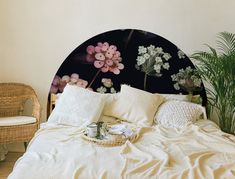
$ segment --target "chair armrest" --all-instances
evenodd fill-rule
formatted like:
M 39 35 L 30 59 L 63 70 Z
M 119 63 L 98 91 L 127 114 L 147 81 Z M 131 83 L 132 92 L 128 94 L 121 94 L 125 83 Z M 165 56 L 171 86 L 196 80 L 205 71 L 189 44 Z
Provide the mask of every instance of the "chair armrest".
M 40 122 L 40 117 L 41 109 L 39 101 L 36 95 L 36 93 L 34 97 L 33 95 L 32 98 L 31 98 L 33 102 L 33 105 L 32 116 L 36 118 L 38 125 L 39 128 Z

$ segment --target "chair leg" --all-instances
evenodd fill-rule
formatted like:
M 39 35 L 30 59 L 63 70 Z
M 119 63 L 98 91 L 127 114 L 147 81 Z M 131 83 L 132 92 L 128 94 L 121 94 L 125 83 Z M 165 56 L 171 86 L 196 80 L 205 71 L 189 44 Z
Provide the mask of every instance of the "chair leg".
M 4 160 L 5 160 L 6 156 L 8 152 L 7 145 L 5 144 L 0 144 L 0 162 Z
M 25 151 L 27 148 L 28 143 L 26 142 L 24 142 Z

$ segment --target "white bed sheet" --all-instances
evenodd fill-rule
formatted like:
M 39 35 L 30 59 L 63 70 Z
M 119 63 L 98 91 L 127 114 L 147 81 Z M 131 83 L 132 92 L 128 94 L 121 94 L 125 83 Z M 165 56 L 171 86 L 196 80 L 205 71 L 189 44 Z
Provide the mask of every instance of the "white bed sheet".
M 30 143 L 26 152 L 16 163 L 13 172 L 10 174 L 9 179 L 71 179 L 80 178 L 88 179 L 99 178 L 106 179 L 132 178 L 136 179 L 163 178 L 224 178 L 235 178 L 235 137 L 221 132 L 215 124 L 208 120 L 201 120 L 184 130 L 168 129 L 158 126 L 146 128 L 142 128 L 138 141 L 132 144 L 128 140 L 123 146 L 111 147 L 102 147 L 95 144 L 89 143 L 80 138 L 80 130 L 78 127 L 64 126 L 59 126 L 47 123 L 43 124 L 41 128 Z

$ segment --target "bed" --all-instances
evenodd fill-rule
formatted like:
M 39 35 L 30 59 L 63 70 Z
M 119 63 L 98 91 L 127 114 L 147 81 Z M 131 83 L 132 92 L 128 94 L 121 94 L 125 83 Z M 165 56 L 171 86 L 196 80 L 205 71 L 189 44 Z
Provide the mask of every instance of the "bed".
M 87 41 L 72 52 L 59 69 L 51 85 L 50 93 L 62 92 L 47 122 L 43 123 L 29 144 L 27 150 L 23 156 L 17 160 L 9 179 L 47 179 L 103 178 L 143 178 L 225 178 L 235 178 L 235 137 L 221 131 L 215 123 L 207 119 L 205 107 L 207 100 L 204 86 L 198 75 L 194 72 L 195 67 L 184 53 L 167 40 L 153 34 L 137 30 L 118 30 L 99 35 Z M 122 144 L 110 146 L 101 145 L 83 138 L 84 130 L 90 123 L 102 121 L 110 126 L 123 125 L 129 129 L 133 129 L 135 138 L 134 142 L 128 138 Z M 186 81 L 193 76 L 193 86 L 184 85 L 181 80 Z M 111 40 L 114 45 L 105 41 Z
M 201 120 L 184 130 L 168 129 L 157 125 L 150 127 L 143 128 L 141 131 L 141 136 L 137 142 L 133 143 L 127 141 L 123 146 L 109 147 L 104 147 L 91 143 L 85 141 L 79 137 L 81 131 L 76 127 L 60 126 L 48 124 L 43 124 L 41 128 L 30 143 L 26 153 L 17 161 L 13 171 L 10 175 L 8 179 L 31 178 L 37 179 L 46 178 L 56 179 L 75 178 L 235 178 L 235 137 L 224 133 L 212 122 L 208 120 Z

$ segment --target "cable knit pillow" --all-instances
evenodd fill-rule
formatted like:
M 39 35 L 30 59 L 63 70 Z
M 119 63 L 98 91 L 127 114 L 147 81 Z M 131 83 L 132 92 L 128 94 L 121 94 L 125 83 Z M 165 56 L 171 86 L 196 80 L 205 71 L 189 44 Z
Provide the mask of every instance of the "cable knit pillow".
M 165 99 L 166 100 L 176 100 L 185 101 L 189 101 L 188 95 L 176 94 L 163 94 L 159 93 L 159 95 L 163 96 Z
M 77 86 L 78 85 L 73 85 L 67 84 L 64 90 L 56 104 L 56 105 L 48 120 L 50 122 L 67 125 L 77 126 L 86 125 L 92 122 L 97 122 L 102 112 L 105 102 L 105 100 L 106 96 L 99 93 L 94 92 Z
M 191 102 L 195 103 L 200 104 L 202 103 L 202 99 L 200 95 L 194 95 L 190 97 L 189 95 L 175 94 L 162 94 L 160 93 L 158 94 L 164 97 L 166 101 L 169 100 L 177 100 L 182 101 Z
M 155 116 L 155 122 L 165 127 L 170 128 L 182 128 L 187 126 L 188 125 L 193 123 L 203 115 L 203 118 L 206 119 L 205 108 L 200 105 L 188 102 L 175 100 L 171 100 L 164 102 L 159 108 Z
M 154 94 L 138 89 L 126 85 L 122 85 L 121 87 L 121 91 L 118 97 L 118 98 L 108 105 L 106 105 L 104 109 L 103 114 L 107 116 L 111 116 L 130 122 L 143 126 L 151 126 L 153 122 L 154 118 L 154 116 L 157 110 L 159 105 L 163 102 L 164 98 L 165 97 L 159 96 L 161 95 Z

